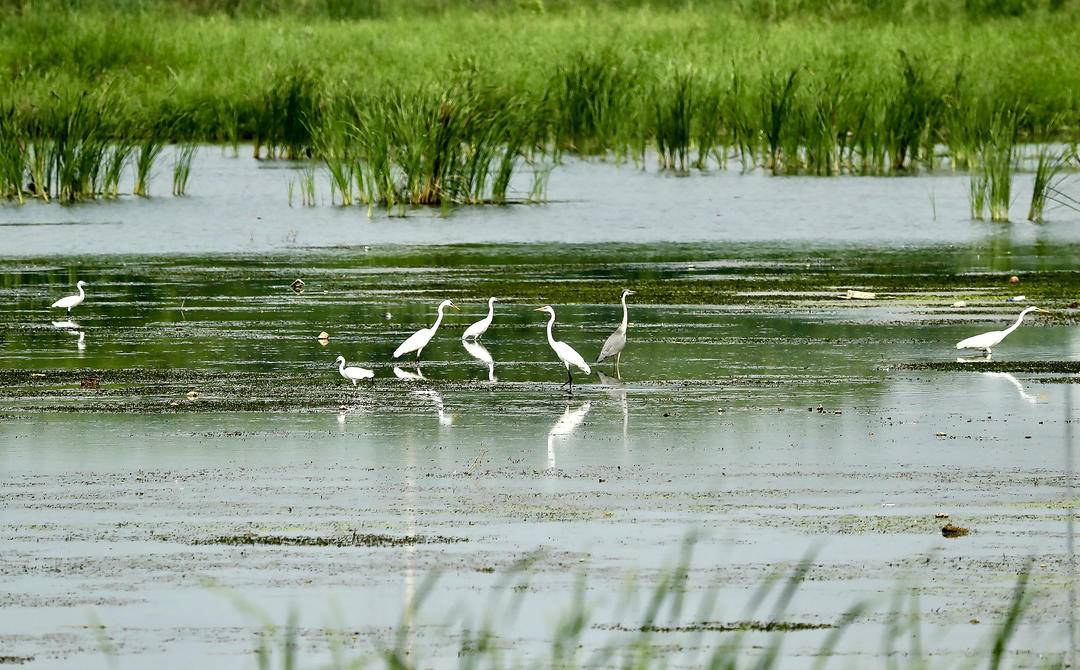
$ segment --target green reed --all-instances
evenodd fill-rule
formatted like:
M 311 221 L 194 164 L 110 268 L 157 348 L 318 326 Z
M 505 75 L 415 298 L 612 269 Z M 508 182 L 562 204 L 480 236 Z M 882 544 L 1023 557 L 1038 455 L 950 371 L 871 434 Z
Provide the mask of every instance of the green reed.
M 536 637 L 548 641 L 529 656 L 507 647 L 502 626 L 513 623 L 524 608 L 536 565 L 545 555 L 537 551 L 497 574 L 485 607 L 478 613 L 458 612 L 450 622 L 444 622 L 456 647 L 457 666 L 463 670 L 535 667 L 566 669 L 616 667 L 632 670 L 659 670 L 672 667 L 688 667 L 768 670 L 787 665 L 782 649 L 799 624 L 790 621 L 792 603 L 815 566 L 810 557 L 789 568 L 777 568 L 767 575 L 742 608 L 738 619 L 706 626 L 721 615 L 720 583 L 707 586 L 691 612 L 688 585 L 692 580 L 692 541 L 687 541 L 675 563 L 658 571 L 648 586 L 633 580 L 616 596 L 619 621 L 597 620 L 598 607 L 589 597 L 587 572 L 581 569 L 574 580 L 567 609 Z M 345 648 L 349 636 L 328 631 L 331 663 L 322 667 L 337 669 L 367 667 L 407 670 L 431 666 L 415 649 L 426 604 L 438 585 L 438 574 L 430 574 L 420 580 L 386 642 L 373 640 L 361 656 Z M 893 592 L 879 651 L 881 662 L 891 668 L 955 667 L 950 662 L 928 655 L 923 645 L 921 606 L 917 590 L 897 587 Z M 296 611 L 289 611 L 284 625 L 276 625 L 271 617 L 238 593 L 217 587 L 241 611 L 262 624 L 255 643 L 255 663 L 259 670 L 302 668 Z M 1031 600 L 1028 568 L 1018 574 L 1007 611 L 990 636 L 956 667 L 1000 667 Z M 812 669 L 850 665 L 850 659 L 837 651 L 842 640 L 856 624 L 873 616 L 879 607 L 871 601 L 856 602 L 831 621 L 808 625 L 822 630 L 821 641 L 813 651 Z M 1060 667 L 1063 658 L 1046 658 L 1046 667 Z
M 1069 157 L 1073 154 L 1068 150 L 1054 147 L 1047 145 L 1041 145 L 1037 152 L 1037 162 L 1034 176 L 1032 196 L 1027 216 L 1028 220 L 1034 222 L 1043 222 L 1048 193 L 1056 192 L 1066 176 L 1064 172 L 1068 166 Z
M 186 194 L 187 185 L 190 175 L 192 162 L 197 152 L 198 144 L 188 142 L 177 145 L 173 158 L 172 173 L 172 194 L 175 196 L 181 196 Z

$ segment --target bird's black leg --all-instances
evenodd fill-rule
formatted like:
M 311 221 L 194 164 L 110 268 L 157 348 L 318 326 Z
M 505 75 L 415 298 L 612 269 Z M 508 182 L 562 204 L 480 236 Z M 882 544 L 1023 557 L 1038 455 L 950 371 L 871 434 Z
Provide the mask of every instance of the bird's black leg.
M 572 394 L 573 389 L 573 385 L 572 374 L 569 367 L 567 367 L 568 377 L 567 383 L 568 385 L 568 394 Z

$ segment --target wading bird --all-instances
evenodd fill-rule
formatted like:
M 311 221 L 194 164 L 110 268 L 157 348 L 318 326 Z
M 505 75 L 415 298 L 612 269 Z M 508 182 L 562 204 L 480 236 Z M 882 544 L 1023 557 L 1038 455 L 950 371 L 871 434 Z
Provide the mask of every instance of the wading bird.
M 572 394 L 573 384 L 571 366 L 575 366 L 587 374 L 591 374 L 591 369 L 580 354 L 567 344 L 554 339 L 552 330 L 556 317 L 553 308 L 549 306 L 544 306 L 533 310 L 545 312 L 550 316 L 547 326 L 547 337 L 549 345 L 567 369 L 568 379 L 561 386 L 568 385 Z
M 371 370 L 355 366 L 346 366 L 346 359 L 342 356 L 338 356 L 335 362 L 342 377 L 351 381 L 355 388 L 359 380 L 373 378 L 375 373 Z
M 626 337 L 628 325 L 628 311 L 626 299 L 629 295 L 636 294 L 632 290 L 624 289 L 622 293 L 621 300 L 623 311 L 623 318 L 621 323 L 611 335 L 606 340 L 596 360 L 596 364 L 612 356 L 616 356 L 616 373 L 618 377 L 619 364 L 621 357 L 621 352 L 626 344 Z
M 59 308 L 66 309 L 69 314 L 73 308 L 81 304 L 85 299 L 84 287 L 90 286 L 87 282 L 79 280 L 76 285 L 79 294 L 67 296 L 58 300 L 51 305 L 52 308 Z
M 1014 324 L 1006 329 L 998 331 L 993 331 L 974 336 L 963 340 L 956 344 L 956 349 L 978 349 L 984 351 L 987 355 L 991 354 L 991 348 L 1001 343 L 1004 339 L 1021 325 L 1025 316 L 1031 312 L 1042 312 L 1046 311 L 1033 306 L 1027 308 L 1022 311 Z
M 494 297 L 490 297 L 488 303 L 488 315 L 484 318 L 470 325 L 464 332 L 462 336 L 463 341 L 469 339 L 479 340 L 490 326 L 493 320 L 493 310 L 494 304 L 498 299 Z
M 436 320 L 432 326 L 428 328 L 422 328 L 405 340 L 393 353 L 393 359 L 409 353 L 416 352 L 416 361 L 420 360 L 422 351 L 432 339 L 437 331 L 444 317 L 444 311 L 446 307 L 451 307 L 455 309 L 460 309 L 450 300 L 448 299 L 441 302 L 438 307 L 438 315 Z

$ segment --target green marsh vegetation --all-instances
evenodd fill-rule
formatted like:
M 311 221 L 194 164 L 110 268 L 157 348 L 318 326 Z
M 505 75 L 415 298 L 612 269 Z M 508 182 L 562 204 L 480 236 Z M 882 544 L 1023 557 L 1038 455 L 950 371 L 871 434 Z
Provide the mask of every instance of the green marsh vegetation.
M 836 652 L 857 621 L 882 609 L 889 622 L 880 643 L 880 656 L 890 659 L 888 667 L 950 667 L 927 653 L 922 636 L 921 607 L 917 589 L 894 588 L 888 604 L 865 601 L 854 603 L 831 621 L 802 621 L 792 615 L 792 603 L 815 568 L 810 557 L 790 566 L 775 566 L 739 609 L 719 597 L 720 584 L 696 586 L 691 565 L 692 543 L 686 542 L 678 561 L 661 569 L 647 584 L 632 577 L 614 596 L 622 621 L 604 620 L 604 606 L 589 592 L 587 568 L 578 571 L 569 605 L 546 631 L 533 631 L 532 636 L 546 641 L 546 649 L 537 648 L 532 659 L 518 649 L 500 628 L 514 622 L 528 602 L 534 566 L 545 558 L 539 550 L 502 569 L 484 568 L 495 580 L 483 612 L 475 616 L 463 613 L 437 625 L 452 632 L 459 668 L 549 667 L 554 668 L 617 667 L 640 670 L 673 667 L 731 668 L 754 667 L 761 669 L 780 667 L 786 636 L 821 631 L 812 666 L 817 669 L 850 663 L 849 654 Z M 424 667 L 434 661 L 420 657 L 414 645 L 425 624 L 425 605 L 437 587 L 439 574 L 433 573 L 420 580 L 404 606 L 399 622 L 384 641 L 364 639 L 364 652 L 357 656 L 355 636 L 323 630 L 331 661 L 314 667 L 345 668 L 376 667 L 404 669 Z M 207 585 L 221 592 L 239 611 L 260 624 L 254 659 L 259 670 L 303 668 L 297 611 L 290 611 L 283 626 L 242 595 L 210 581 Z M 1019 572 L 1008 605 L 974 652 L 967 654 L 960 666 L 999 668 L 1010 652 L 1009 645 L 1032 600 L 1029 569 Z M 1064 658 L 1042 658 L 1041 667 L 1064 667 Z
M 1017 148 L 1024 144 L 1075 143 L 1080 129 L 1080 56 L 1080 3 L 1073 0 L 952 0 L 906 3 L 757 0 L 640 3 L 629 0 L 519 3 L 472 0 L 423 0 L 403 6 L 378 0 L 186 0 L 130 0 L 124 3 L 15 0 L 1 5 L 0 65 L 8 84 L 0 95 L 0 195 L 20 201 L 30 198 L 69 200 L 118 195 L 120 174 L 131 171 L 135 194 L 147 194 L 147 178 L 167 143 L 250 143 L 255 158 L 312 162 L 330 185 L 329 203 L 369 207 L 445 206 L 543 199 L 551 167 L 570 155 L 672 171 L 733 169 L 819 175 L 903 175 L 926 170 L 970 171 L 972 217 L 1006 221 Z M 1067 160 L 1046 161 L 1036 175 L 1043 185 L 1066 173 Z M 179 157 L 173 187 L 184 185 L 192 164 Z

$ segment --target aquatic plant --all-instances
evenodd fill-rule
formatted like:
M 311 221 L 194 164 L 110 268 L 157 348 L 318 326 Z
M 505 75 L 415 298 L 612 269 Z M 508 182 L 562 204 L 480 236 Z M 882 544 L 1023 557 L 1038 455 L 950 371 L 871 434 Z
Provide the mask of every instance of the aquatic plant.
M 162 137 L 155 135 L 147 135 L 135 146 L 133 163 L 135 174 L 135 181 L 133 191 L 134 195 L 145 197 L 149 196 L 149 186 L 154 164 L 166 146 L 166 141 Z
M 1055 148 L 1049 145 L 1041 145 L 1037 152 L 1037 163 L 1034 176 L 1032 196 L 1027 216 L 1028 220 L 1034 222 L 1042 222 L 1048 195 L 1053 199 L 1053 194 L 1059 191 L 1059 187 L 1066 177 L 1063 173 L 1067 167 L 1069 158 L 1071 154 L 1068 149 Z
M 813 655 L 815 670 L 829 666 L 842 640 L 853 625 L 875 609 L 870 601 L 855 602 L 831 622 L 790 621 L 789 607 L 814 566 L 808 557 L 791 568 L 775 568 L 752 594 L 737 620 L 717 620 L 719 585 L 706 589 L 693 612 L 689 613 L 688 583 L 693 542 L 687 541 L 676 563 L 660 570 L 647 587 L 633 581 L 618 598 L 624 620 L 612 622 L 597 621 L 595 605 L 587 599 L 587 571 L 579 571 L 573 584 L 570 605 L 542 636 L 548 641 L 546 650 L 537 650 L 533 657 L 511 653 L 500 641 L 500 626 L 514 620 L 524 604 L 524 594 L 529 590 L 534 566 L 545 557 L 541 551 L 530 554 L 498 574 L 486 607 L 474 617 L 462 612 L 452 628 L 457 647 L 458 667 L 465 669 L 529 667 L 565 668 L 616 667 L 650 670 L 675 666 L 734 669 L 748 667 L 764 670 L 783 666 L 782 652 L 787 636 L 796 631 L 827 630 Z M 387 642 L 375 642 L 368 653 L 352 658 L 343 645 L 343 637 L 329 633 L 331 668 L 380 667 L 407 670 L 426 666 L 414 645 L 425 603 L 437 587 L 438 575 L 433 572 L 418 582 Z M 901 664 L 890 662 L 890 667 L 934 668 L 922 645 L 921 606 L 916 592 L 895 588 L 880 651 L 882 658 L 904 658 Z M 261 670 L 274 667 L 295 668 L 300 666 L 296 610 L 289 611 L 283 627 L 238 593 L 209 582 L 240 610 L 262 624 L 256 638 L 256 665 Z M 1029 604 L 1029 570 L 1020 571 L 1008 609 L 991 636 L 975 653 L 991 669 L 999 668 Z M 672 634 L 680 636 L 677 649 L 666 643 Z M 606 641 L 595 639 L 607 632 Z
M 191 164 L 197 152 L 197 145 L 193 143 L 188 142 L 177 145 L 173 158 L 172 187 L 172 194 L 175 196 L 181 196 L 186 194 L 187 183 L 190 176 Z

